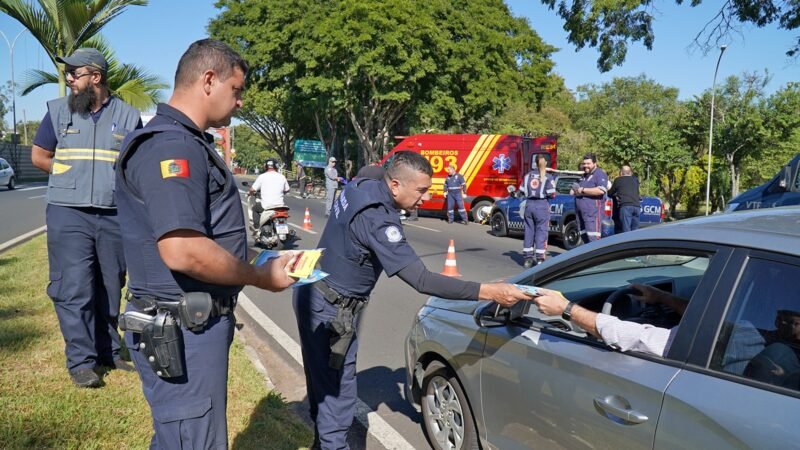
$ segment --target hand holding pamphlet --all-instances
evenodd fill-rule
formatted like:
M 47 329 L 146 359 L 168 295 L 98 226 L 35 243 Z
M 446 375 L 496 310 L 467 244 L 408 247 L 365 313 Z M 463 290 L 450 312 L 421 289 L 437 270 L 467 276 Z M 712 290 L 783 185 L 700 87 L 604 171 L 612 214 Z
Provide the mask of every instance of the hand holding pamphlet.
M 328 274 L 320 270 L 315 268 L 318 261 L 321 256 L 324 249 L 314 249 L 310 250 L 302 250 L 296 251 L 295 260 L 289 268 L 288 275 L 299 279 L 292 287 L 296 287 L 315 282 L 325 278 Z M 250 263 L 257 266 L 262 265 L 272 259 L 276 258 L 282 254 L 282 252 L 271 250 L 264 250 L 257 255 Z
M 523 291 L 534 297 L 542 295 L 539 291 L 537 287 L 533 286 L 522 285 L 518 284 L 513 285 L 517 287 Z

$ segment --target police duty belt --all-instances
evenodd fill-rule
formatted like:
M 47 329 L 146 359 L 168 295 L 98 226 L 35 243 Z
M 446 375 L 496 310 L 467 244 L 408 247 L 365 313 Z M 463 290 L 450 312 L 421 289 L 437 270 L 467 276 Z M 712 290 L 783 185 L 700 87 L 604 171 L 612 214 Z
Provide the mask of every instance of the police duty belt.
M 337 307 L 337 314 L 334 319 L 326 323 L 326 327 L 330 332 L 330 345 L 331 353 L 329 359 L 329 367 L 335 370 L 340 370 L 344 363 L 346 353 L 354 336 L 355 330 L 355 319 L 360 311 L 365 307 L 369 300 L 369 297 L 347 296 L 340 294 L 329 287 L 324 281 L 316 282 L 315 286 L 322 294 L 327 302 Z

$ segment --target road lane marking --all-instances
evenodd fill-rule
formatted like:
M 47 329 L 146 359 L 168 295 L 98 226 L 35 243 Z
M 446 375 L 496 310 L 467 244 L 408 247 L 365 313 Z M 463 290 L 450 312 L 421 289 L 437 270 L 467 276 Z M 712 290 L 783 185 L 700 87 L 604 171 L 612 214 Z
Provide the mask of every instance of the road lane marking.
M 10 240 L 4 243 L 0 244 L 0 253 L 1 253 L 14 246 L 26 240 L 31 238 L 36 235 L 46 231 L 46 226 L 42 226 Z
M 317 234 L 319 234 L 316 231 L 304 229 L 304 228 L 298 225 L 292 223 L 288 223 L 288 225 L 292 227 L 308 233 L 316 235 Z
M 44 195 L 40 195 L 31 197 L 28 197 L 28 199 L 32 199 L 43 198 L 47 196 L 45 193 Z
M 26 187 L 22 188 L 18 186 L 17 187 L 15 190 L 20 191 L 36 190 L 41 189 L 45 189 L 49 187 L 46 185 L 44 186 L 40 186 Z
M 408 223 L 407 222 L 409 221 L 406 220 L 401 223 L 405 226 L 409 226 L 418 228 L 430 231 L 437 232 L 441 232 L 441 230 L 430 228 L 419 225 Z
M 366 428 L 368 433 L 381 443 L 386 449 L 414 450 L 413 446 L 396 430 L 381 417 L 377 412 L 373 410 L 359 398 L 357 398 L 355 418 Z M 246 296 L 242 291 L 238 297 L 238 305 L 258 323 L 302 368 L 303 365 L 301 347 Z

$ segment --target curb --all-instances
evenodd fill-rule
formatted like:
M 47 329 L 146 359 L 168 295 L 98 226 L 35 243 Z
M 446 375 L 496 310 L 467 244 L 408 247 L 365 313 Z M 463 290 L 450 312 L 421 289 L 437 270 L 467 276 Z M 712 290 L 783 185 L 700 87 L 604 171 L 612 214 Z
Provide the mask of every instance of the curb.
M 33 238 L 45 232 L 46 232 L 46 226 L 40 226 L 42 227 L 33 230 L 29 232 L 10 240 L 4 243 L 0 244 L 0 253 L 3 253 L 8 250 Z

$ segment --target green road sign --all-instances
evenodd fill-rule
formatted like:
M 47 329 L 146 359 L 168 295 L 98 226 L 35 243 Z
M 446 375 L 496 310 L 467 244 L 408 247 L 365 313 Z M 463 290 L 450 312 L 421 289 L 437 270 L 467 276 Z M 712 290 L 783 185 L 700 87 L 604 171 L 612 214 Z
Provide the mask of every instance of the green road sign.
M 324 145 L 321 141 L 315 140 L 301 140 L 295 140 L 294 149 L 294 160 L 299 162 L 306 167 L 310 167 L 323 168 L 327 166 L 327 153 Z

